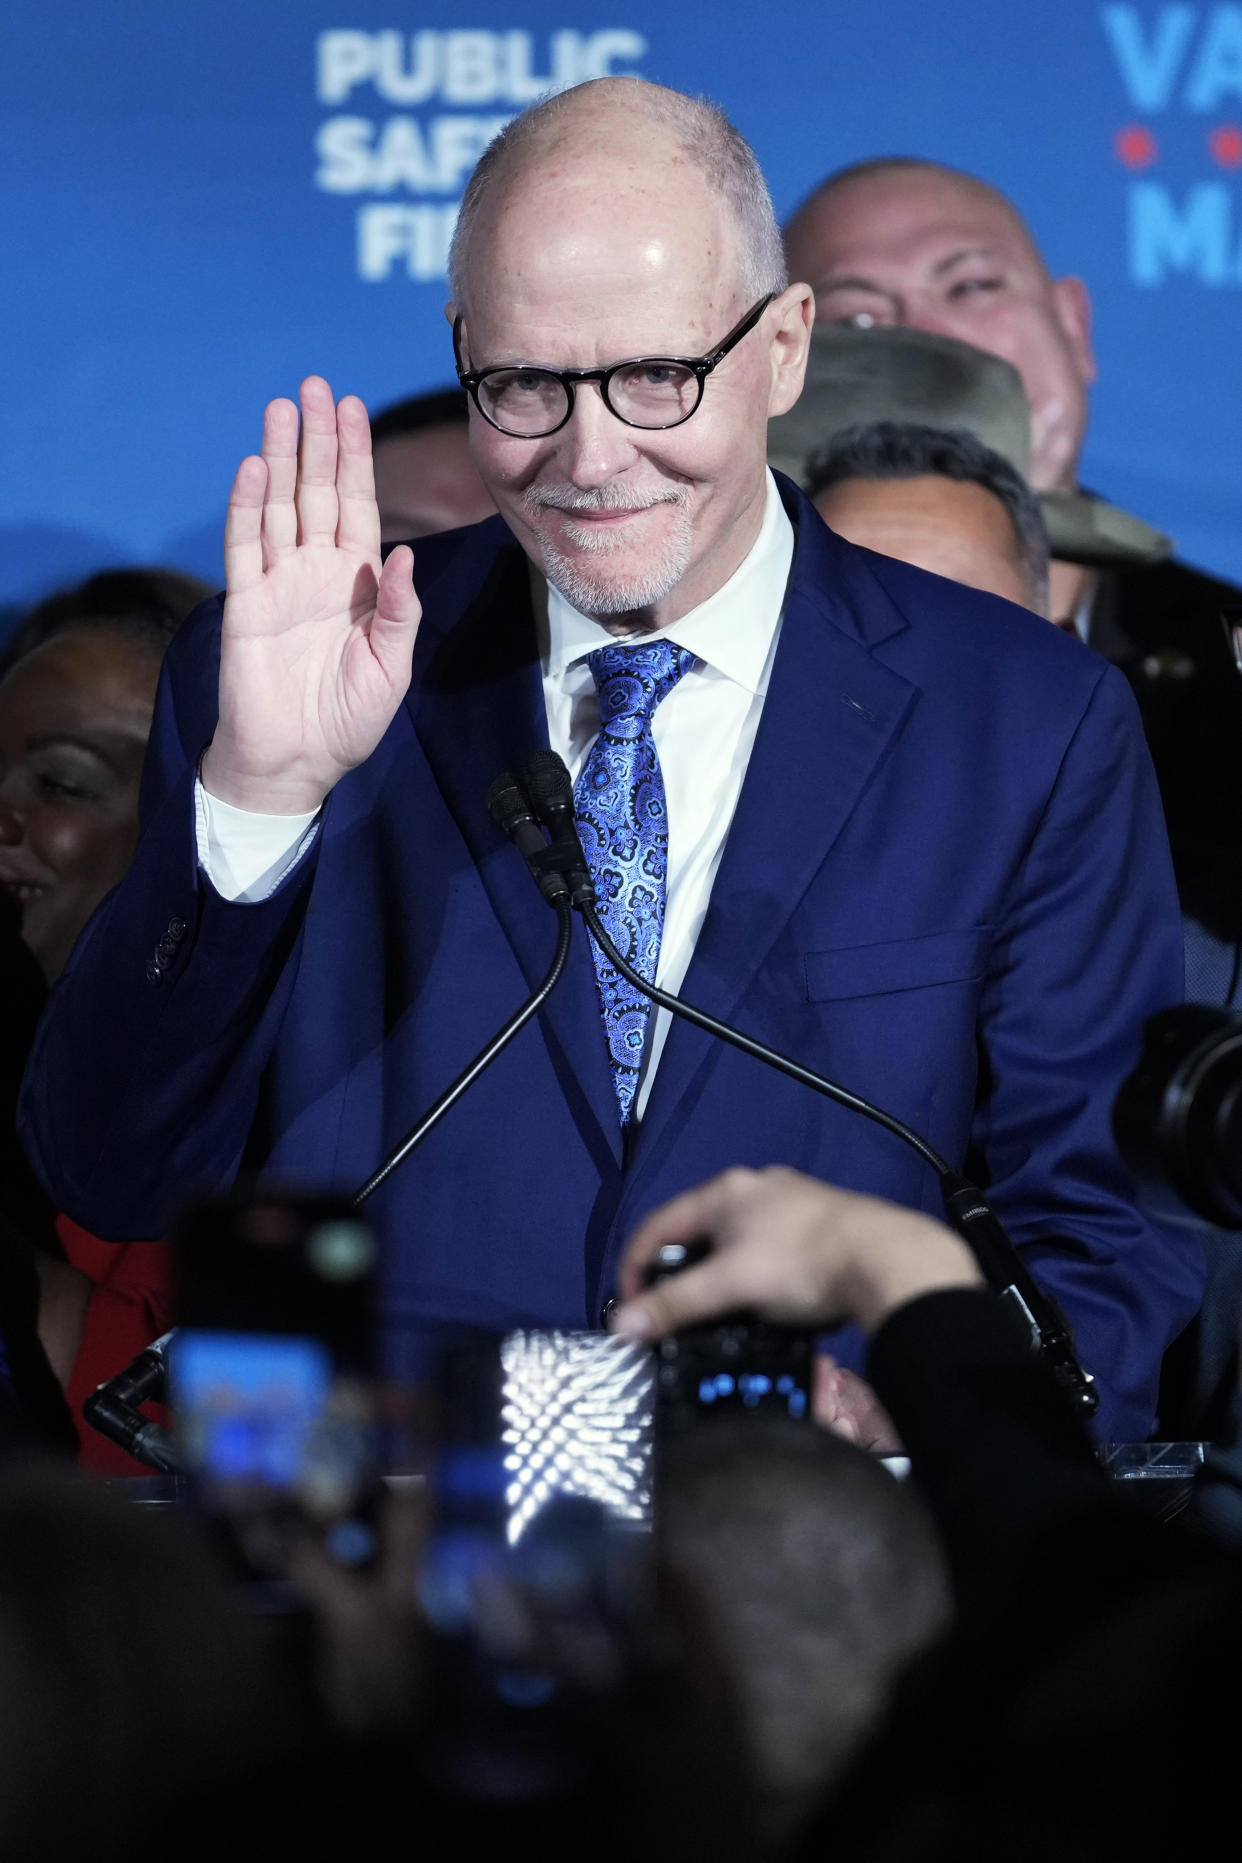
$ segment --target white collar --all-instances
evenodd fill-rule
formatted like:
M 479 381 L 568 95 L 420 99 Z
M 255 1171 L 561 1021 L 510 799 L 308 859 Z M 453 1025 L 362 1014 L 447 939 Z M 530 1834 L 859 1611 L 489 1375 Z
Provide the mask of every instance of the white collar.
M 635 646 L 670 637 L 706 664 L 750 692 L 762 695 L 766 690 L 772 640 L 781 610 L 793 556 L 794 531 L 771 473 L 767 471 L 764 513 L 759 535 L 747 556 L 723 586 L 705 601 L 665 629 L 630 640 L 618 639 L 614 644 Z M 604 633 L 598 622 L 576 610 L 554 586 L 546 584 L 547 635 L 542 656 L 547 677 L 560 680 L 570 667 L 613 638 Z M 537 586 L 545 583 L 538 571 L 533 573 Z M 536 599 L 537 617 L 544 604 Z

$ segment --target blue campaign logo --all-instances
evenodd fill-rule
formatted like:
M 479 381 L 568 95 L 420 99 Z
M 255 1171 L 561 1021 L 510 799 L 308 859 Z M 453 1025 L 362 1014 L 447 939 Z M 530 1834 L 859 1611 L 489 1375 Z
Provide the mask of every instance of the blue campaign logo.
M 1131 109 L 1139 115 L 1117 129 L 1113 153 L 1132 176 L 1126 193 L 1126 232 L 1129 275 L 1136 286 L 1154 288 L 1181 281 L 1213 288 L 1242 286 L 1242 4 L 1198 6 L 1179 2 L 1154 8 L 1112 3 L 1099 9 L 1101 25 Z

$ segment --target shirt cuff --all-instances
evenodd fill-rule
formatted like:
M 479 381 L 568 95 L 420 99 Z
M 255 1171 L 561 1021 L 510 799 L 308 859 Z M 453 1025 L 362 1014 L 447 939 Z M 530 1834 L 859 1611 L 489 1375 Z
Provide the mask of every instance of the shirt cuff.
M 295 815 L 271 815 L 242 810 L 211 795 L 197 779 L 195 785 L 196 840 L 199 865 L 216 892 L 225 900 L 237 903 L 258 903 L 270 897 L 307 850 L 316 835 L 321 811 Z

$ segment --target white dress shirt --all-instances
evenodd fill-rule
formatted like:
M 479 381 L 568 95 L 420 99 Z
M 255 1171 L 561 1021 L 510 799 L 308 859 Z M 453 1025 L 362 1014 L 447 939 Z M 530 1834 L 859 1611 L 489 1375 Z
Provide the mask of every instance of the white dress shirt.
M 532 574 L 550 747 L 563 757 L 575 782 L 599 731 L 599 707 L 587 656 L 602 644 L 638 645 L 666 637 L 695 654 L 698 661 L 668 694 L 654 713 L 653 736 L 665 783 L 669 829 L 666 911 L 656 982 L 676 992 L 690 964 L 745 774 L 770 678 L 794 547 L 794 532 L 769 472 L 761 531 L 745 560 L 721 589 L 668 628 L 627 642 L 604 634 L 597 622 L 579 613 L 535 570 Z M 270 816 L 241 811 L 210 796 L 199 783 L 196 792 L 199 862 L 219 894 L 246 903 L 269 897 L 312 841 L 318 816 Z M 671 1019 L 670 1011 L 656 1012 L 635 1111 L 642 1116 Z

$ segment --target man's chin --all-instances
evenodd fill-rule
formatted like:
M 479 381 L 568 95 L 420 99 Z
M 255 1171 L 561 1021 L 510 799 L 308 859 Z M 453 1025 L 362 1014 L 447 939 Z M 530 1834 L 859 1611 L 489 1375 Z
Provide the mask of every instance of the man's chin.
M 666 599 L 678 585 L 688 566 L 688 552 L 666 553 L 661 560 L 611 557 L 602 559 L 597 555 L 571 553 L 543 544 L 543 565 L 548 580 L 576 610 L 593 618 L 613 617 L 647 611 Z

